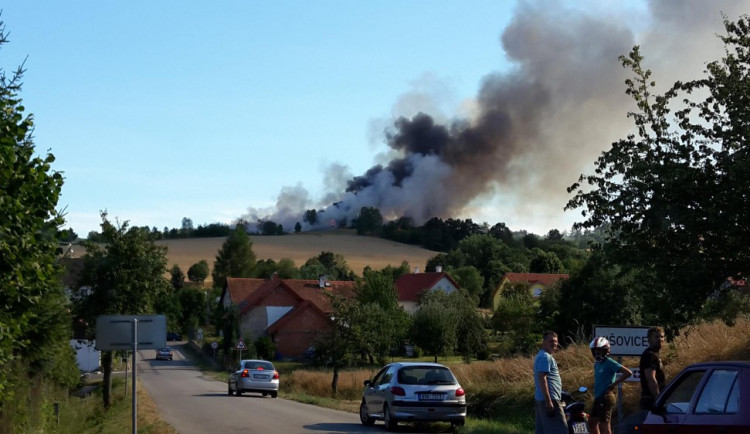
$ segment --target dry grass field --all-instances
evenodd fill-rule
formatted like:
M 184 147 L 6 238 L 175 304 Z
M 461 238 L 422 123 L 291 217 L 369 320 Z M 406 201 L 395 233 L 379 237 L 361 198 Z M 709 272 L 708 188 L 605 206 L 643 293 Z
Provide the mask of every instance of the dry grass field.
M 297 267 L 302 266 L 309 258 L 319 255 L 323 250 L 343 255 L 351 269 L 360 276 L 364 268 L 369 265 L 374 269 L 381 269 L 388 265 L 399 266 L 403 261 L 407 261 L 412 269 L 417 267 L 424 272 L 427 259 L 439 253 L 419 247 L 368 236 L 357 236 L 352 229 L 326 232 L 309 232 L 279 236 L 250 236 L 257 259 L 272 259 L 276 261 L 286 258 L 292 259 Z M 203 259 L 207 261 L 212 269 L 215 258 L 226 237 L 166 240 L 156 242 L 168 247 L 168 268 L 176 264 L 186 273 L 190 266 Z

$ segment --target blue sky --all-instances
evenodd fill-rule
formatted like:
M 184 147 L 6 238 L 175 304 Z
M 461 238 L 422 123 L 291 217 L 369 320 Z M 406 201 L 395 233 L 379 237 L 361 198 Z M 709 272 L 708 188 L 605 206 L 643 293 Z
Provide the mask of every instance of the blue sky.
M 81 236 L 99 228 L 99 211 L 107 209 L 110 218 L 140 226 L 178 228 L 184 216 L 195 223 L 230 222 L 239 217 L 281 217 L 283 205 L 278 196 L 287 189 L 304 192 L 302 209 L 327 207 L 342 188 L 341 180 L 364 174 L 374 163 L 388 163 L 395 153 L 386 146 L 384 131 L 396 117 L 428 113 L 437 121 L 474 116 L 481 89 L 493 77 L 536 66 L 519 52 L 509 57 L 502 39 L 507 25 L 520 21 L 518 3 L 507 1 L 350 1 L 112 2 L 90 1 L 63 2 L 9 0 L 2 5 L 2 17 L 11 41 L 0 49 L 0 65 L 8 72 L 26 60 L 22 97 L 27 110 L 35 115 L 35 142 L 38 152 L 51 151 L 57 158 L 53 168 L 64 173 L 65 181 L 59 206 L 66 211 L 68 224 Z M 516 182 L 552 170 L 540 161 L 560 159 L 544 147 L 514 156 L 507 175 L 486 182 L 463 201 L 439 209 L 481 222 L 506 222 L 511 228 L 543 233 L 552 228 L 568 229 L 574 218 L 563 213 L 565 189 L 623 129 L 585 137 L 596 145 L 574 147 L 561 153 L 582 152 L 560 178 L 541 180 L 521 189 Z M 612 10 L 581 1 L 567 5 L 544 1 L 523 3 L 528 13 L 548 14 L 570 5 L 568 18 L 584 27 L 588 14 L 621 30 L 620 55 L 642 36 L 649 41 L 648 14 L 644 3 Z M 721 20 L 717 13 L 706 33 L 718 31 Z M 580 131 L 568 118 L 551 123 Z M 625 125 L 625 106 L 612 115 Z M 658 50 L 669 45 L 652 44 L 659 63 L 664 56 Z M 739 9 L 748 6 L 743 2 L 723 2 Z M 564 106 L 557 104 L 548 116 L 556 116 Z M 534 134 L 533 140 L 544 141 L 548 134 Z M 615 83 L 613 90 L 620 95 L 625 88 Z M 606 60 L 620 69 L 615 55 Z M 555 191 L 534 196 L 530 191 Z M 555 80 L 555 74 L 544 74 L 544 79 Z

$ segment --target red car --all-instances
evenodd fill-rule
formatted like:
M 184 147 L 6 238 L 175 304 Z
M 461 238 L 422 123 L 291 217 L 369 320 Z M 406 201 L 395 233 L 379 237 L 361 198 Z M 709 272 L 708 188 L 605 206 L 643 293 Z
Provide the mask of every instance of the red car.
M 637 431 L 643 433 L 716 433 L 731 434 L 750 433 L 750 367 L 750 362 L 741 361 L 709 362 L 690 365 L 677 375 L 657 397 L 654 408 L 649 412 Z

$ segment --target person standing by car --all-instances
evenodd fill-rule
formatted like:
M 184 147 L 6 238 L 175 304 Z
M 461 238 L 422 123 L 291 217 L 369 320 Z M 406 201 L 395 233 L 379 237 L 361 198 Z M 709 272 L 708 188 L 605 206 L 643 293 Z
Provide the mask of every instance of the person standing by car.
M 567 434 L 567 427 L 564 412 L 561 404 L 562 390 L 562 384 L 557 365 L 553 355 L 558 346 L 558 338 L 556 333 L 552 331 L 546 331 L 543 335 L 542 347 L 535 357 L 533 370 L 535 383 L 535 416 L 536 434 Z
M 650 410 L 654 404 L 656 398 L 665 385 L 665 377 L 662 363 L 659 354 L 661 348 L 665 338 L 665 333 L 663 328 L 658 326 L 650 327 L 647 333 L 647 338 L 649 346 L 642 354 L 639 362 L 641 390 L 640 408 L 646 411 Z
M 605 337 L 596 337 L 590 344 L 590 348 L 595 360 L 594 365 L 594 401 L 589 420 L 589 429 L 591 434 L 611 434 L 611 413 L 616 401 L 614 387 L 619 383 L 623 382 L 633 374 L 631 370 L 609 357 L 610 349 L 610 342 Z M 617 373 L 621 374 L 620 378 L 616 378 Z

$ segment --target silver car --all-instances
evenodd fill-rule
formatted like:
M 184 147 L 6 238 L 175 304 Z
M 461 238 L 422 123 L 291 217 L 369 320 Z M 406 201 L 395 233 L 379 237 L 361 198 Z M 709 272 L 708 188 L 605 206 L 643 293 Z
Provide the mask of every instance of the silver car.
M 372 380 L 364 380 L 365 389 L 360 407 L 360 419 L 363 424 L 372 425 L 377 420 L 383 420 L 387 431 L 395 430 L 399 422 L 424 421 L 438 421 L 449 422 L 455 426 L 463 426 L 467 417 L 465 392 L 449 368 L 438 363 L 398 362 L 384 366 Z
M 252 392 L 261 393 L 263 397 L 270 394 L 273 399 L 278 396 L 279 382 L 279 374 L 276 370 L 271 362 L 263 360 L 241 360 L 238 366 L 234 371 L 230 371 L 228 382 L 228 395 L 235 393 L 239 396 L 244 392 Z

